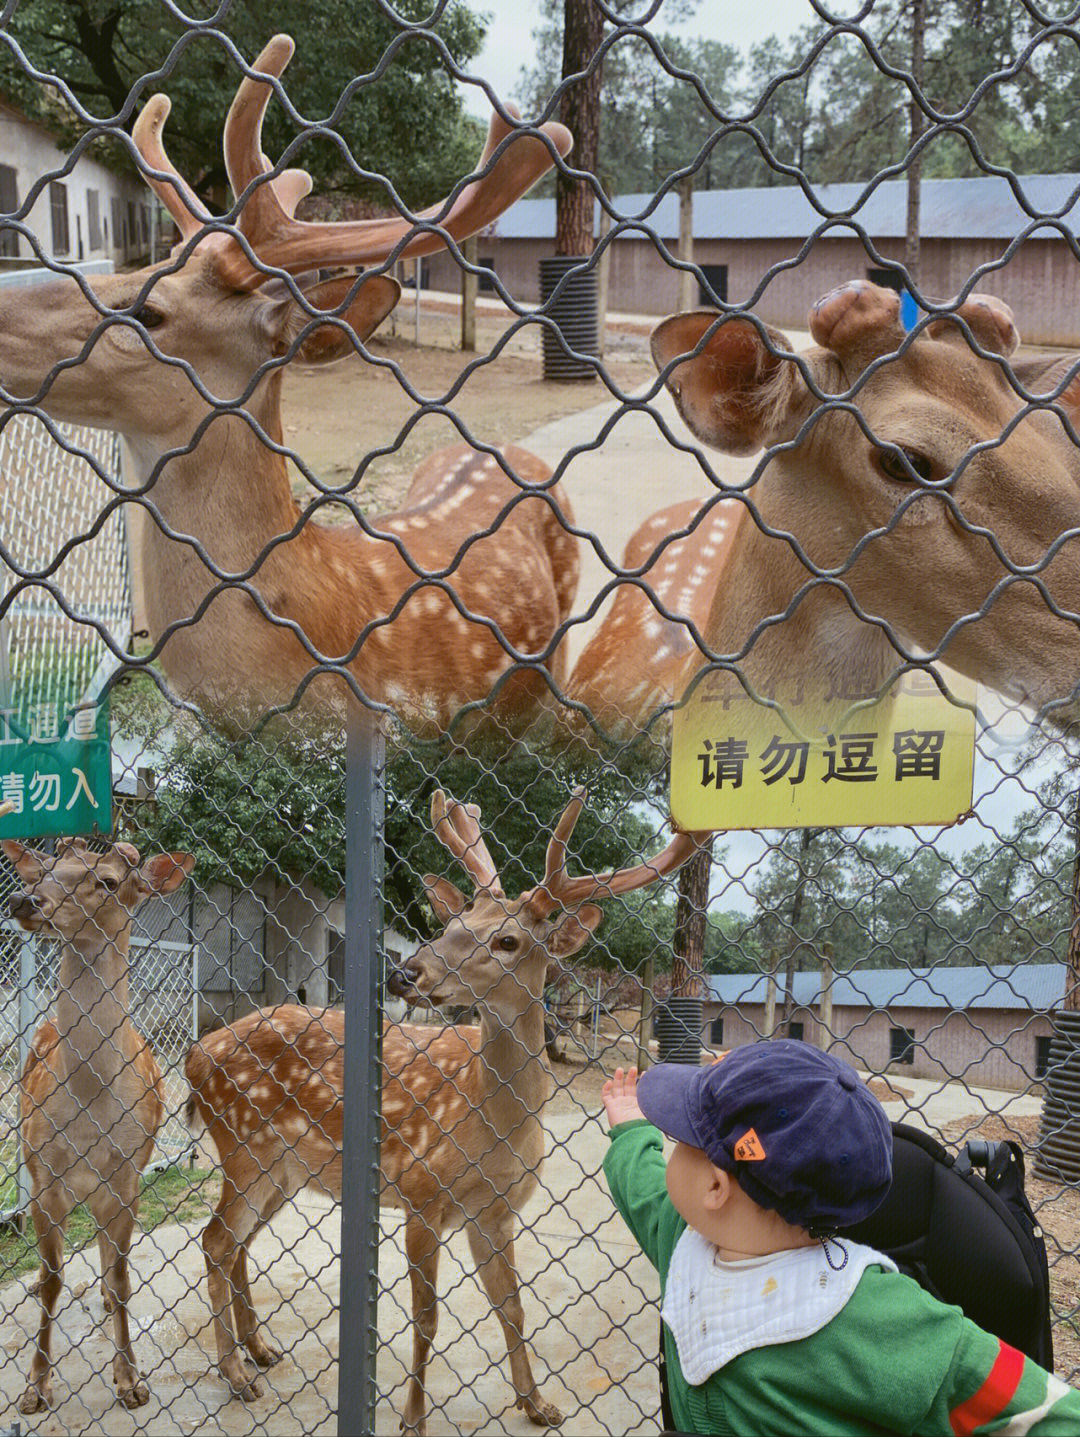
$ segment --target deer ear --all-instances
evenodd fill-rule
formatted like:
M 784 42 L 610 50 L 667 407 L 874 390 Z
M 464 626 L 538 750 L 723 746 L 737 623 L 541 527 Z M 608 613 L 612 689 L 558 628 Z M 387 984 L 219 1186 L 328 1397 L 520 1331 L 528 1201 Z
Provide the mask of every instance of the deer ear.
M 340 323 L 326 323 L 308 329 L 298 348 L 296 357 L 306 364 L 319 364 L 332 362 L 356 351 L 352 336 L 344 326 L 348 326 L 360 341 L 365 341 L 394 308 L 402 290 L 396 280 L 384 275 L 372 275 L 358 286 L 355 274 L 332 279 L 305 289 L 304 298 L 312 308 L 338 312 L 335 317 Z M 285 303 L 287 318 L 280 340 L 284 351 L 296 336 L 312 323 L 312 318 L 301 305 L 290 300 Z M 355 294 L 350 302 L 348 297 L 355 290 Z
M 738 317 L 721 322 L 721 316 L 711 310 L 670 316 L 652 334 L 652 354 L 681 415 L 692 432 L 706 444 L 733 455 L 751 453 L 791 432 L 790 409 L 809 395 L 795 366 L 769 351 L 756 325 Z M 762 325 L 774 349 L 791 354 L 789 342 L 780 332 Z M 679 355 L 694 356 L 677 364 Z
M 38 880 L 45 871 L 45 856 L 15 840 L 2 840 L 0 844 L 0 850 L 14 867 L 20 879 L 24 882 L 33 882 Z
M 545 942 L 546 949 L 553 958 L 561 959 L 571 956 L 580 950 L 599 926 L 603 918 L 603 912 L 598 906 L 586 903 L 576 910 L 562 913 L 554 922 Z
M 195 858 L 188 853 L 176 852 L 156 854 L 146 860 L 139 870 L 139 879 L 148 891 L 163 895 L 173 892 L 183 884 L 195 867 Z
M 466 905 L 466 899 L 459 889 L 449 880 L 431 875 L 424 875 L 422 879 L 428 899 L 437 918 L 444 925 L 453 917 L 461 913 Z

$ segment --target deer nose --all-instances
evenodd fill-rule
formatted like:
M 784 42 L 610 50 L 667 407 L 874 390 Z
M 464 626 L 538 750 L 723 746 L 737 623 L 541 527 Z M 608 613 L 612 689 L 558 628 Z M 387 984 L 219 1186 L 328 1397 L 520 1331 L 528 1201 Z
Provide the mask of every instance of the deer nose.
M 393 969 L 388 976 L 386 986 L 392 996 L 400 998 L 407 998 L 415 994 L 417 982 L 420 974 L 419 966 L 411 963 L 406 963 Z
M 8 908 L 12 917 L 18 920 L 28 920 L 40 915 L 36 900 L 31 894 L 24 892 L 15 892 L 8 898 Z

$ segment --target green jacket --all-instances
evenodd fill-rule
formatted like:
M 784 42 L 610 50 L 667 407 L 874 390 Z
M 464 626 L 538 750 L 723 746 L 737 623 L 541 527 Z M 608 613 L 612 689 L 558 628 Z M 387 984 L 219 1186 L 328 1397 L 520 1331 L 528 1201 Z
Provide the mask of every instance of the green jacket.
M 960 1309 L 939 1303 L 908 1277 L 874 1266 L 867 1268 L 846 1305 L 830 1322 L 806 1338 L 742 1352 L 699 1386 L 691 1386 L 683 1375 L 675 1342 L 665 1324 L 664 1338 L 672 1413 L 679 1431 L 737 1437 L 871 1437 L 886 1433 L 923 1434 L 927 1437 L 973 1437 L 977 1434 L 1022 1434 L 1026 1437 L 1080 1437 L 1080 1394 L 965 1318 Z M 686 1227 L 667 1195 L 661 1133 L 641 1119 L 613 1127 L 604 1169 L 616 1206 L 664 1284 L 675 1246 Z

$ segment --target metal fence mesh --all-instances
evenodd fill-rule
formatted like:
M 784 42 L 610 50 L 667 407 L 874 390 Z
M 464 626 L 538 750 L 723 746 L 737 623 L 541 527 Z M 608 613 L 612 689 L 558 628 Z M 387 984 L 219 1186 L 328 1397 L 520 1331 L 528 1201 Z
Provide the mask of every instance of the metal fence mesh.
M 0 292 L 0 709 L 110 695 L 116 799 L 114 833 L 8 846 L 0 872 L 0 1170 L 0 1394 L 40 1431 L 397 1432 L 657 1432 L 657 1281 L 608 1196 L 600 1087 L 616 1068 L 689 1060 L 781 1035 L 837 1052 L 862 1072 L 888 1112 L 958 1148 L 974 1135 L 1019 1141 L 1049 1256 L 1057 1372 L 1080 1374 L 1080 1170 L 1076 1159 L 1077 829 L 1074 359 L 1016 343 L 1009 315 L 983 288 L 1053 320 L 1016 270 L 1027 244 L 1076 259 L 1073 175 L 1044 203 L 984 118 L 1015 82 L 1053 86 L 1049 50 L 1079 41 L 1074 15 L 1024 6 L 1014 46 L 928 79 L 899 48 L 909 10 L 836 19 L 817 7 L 798 62 L 758 55 L 747 98 L 724 93 L 644 16 L 593 1 L 593 52 L 519 122 L 459 59 L 456 8 L 370 7 L 384 31 L 323 118 L 289 89 L 289 46 L 254 31 L 244 6 L 194 19 L 162 0 L 165 47 L 120 107 L 96 113 L 78 69 L 46 71 L 13 5 L 0 18 L 6 90 L 30 106 L 35 84 L 64 106 L 68 158 L 1 201 L 0 229 L 62 284 Z M 723 832 L 694 854 L 666 829 L 671 735 L 690 673 L 726 678 L 699 784 L 718 791 L 747 694 L 784 713 L 802 679 L 856 705 L 828 741 L 830 778 L 871 777 L 859 706 L 894 676 L 919 675 L 964 706 L 957 675 L 978 682 L 974 806 L 961 825 L 881 827 L 825 822 Z M 430 86 L 480 82 L 501 119 L 443 207 L 415 210 L 412 179 L 370 175 L 347 106 L 371 90 L 413 115 L 412 47 L 431 57 Z M 55 244 L 61 200 L 96 139 L 136 164 L 175 224 L 179 244 L 157 268 L 83 275 Z M 1002 176 L 1020 213 L 1010 235 L 915 265 L 871 221 L 873 201 L 948 144 L 951 170 Z M 810 207 L 797 235 L 767 232 L 728 266 L 688 257 L 670 220 L 677 193 L 783 182 Z M 596 199 L 599 242 L 545 272 L 536 306 L 499 221 L 511 202 L 548 171 Z M 673 130 L 646 159 L 609 104 L 607 157 L 559 130 L 601 69 L 666 94 Z M 173 170 L 159 89 L 186 105 L 211 52 L 240 87 L 224 150 Z M 892 106 L 861 128 L 889 138 L 848 160 L 791 111 L 835 75 L 841 55 L 875 104 L 888 77 Z M 636 265 L 682 315 L 659 328 L 653 303 L 595 326 L 595 277 L 624 284 Z M 325 177 L 330 164 L 402 219 L 336 221 L 294 167 Z M 455 289 L 412 296 L 441 363 L 423 371 L 405 333 L 371 339 L 408 277 Z M 500 365 L 534 364 L 544 350 L 546 399 L 514 433 L 496 412 Z M 485 293 L 475 358 L 442 354 L 473 279 Z M 349 408 L 357 428 L 338 455 L 319 449 L 320 417 Z M 288 386 L 342 356 L 317 410 Z M 796 283 L 812 312 L 809 331 L 774 319 Z M 567 374 L 601 379 L 587 406 Z M 57 1038 L 26 1055 L 46 1014 Z M 48 194 L 52 245 L 35 225 Z

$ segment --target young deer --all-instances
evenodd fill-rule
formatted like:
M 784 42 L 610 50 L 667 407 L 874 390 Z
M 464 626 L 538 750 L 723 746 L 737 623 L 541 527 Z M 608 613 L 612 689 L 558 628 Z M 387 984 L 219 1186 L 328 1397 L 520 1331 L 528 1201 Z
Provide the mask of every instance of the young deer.
M 735 657 L 755 686 L 780 697 L 801 677 L 844 699 L 871 693 L 912 654 L 929 655 L 1011 697 L 1047 709 L 1061 721 L 1075 721 L 1080 680 L 1080 533 L 1080 451 L 1062 421 L 1080 421 L 1080 379 L 1068 377 L 1077 356 L 1014 357 L 1019 340 L 1011 312 L 999 299 L 973 294 L 954 310 L 985 354 L 977 354 L 953 317 L 936 317 L 906 346 L 896 293 L 859 280 L 832 292 L 813 308 L 808 322 L 817 347 L 801 355 L 803 375 L 783 334 L 741 318 L 700 312 L 670 317 L 653 332 L 653 356 L 689 428 L 705 443 L 735 455 L 777 445 L 758 481 L 734 502 L 752 507 L 726 560 L 713 569 L 713 602 L 703 636 L 710 655 Z M 810 383 L 826 396 L 850 396 L 847 407 L 824 410 L 803 430 L 820 405 Z M 1009 369 L 1036 401 L 1026 402 L 1009 377 Z M 1053 413 L 1045 397 L 1060 388 Z
M 549 843 L 544 881 L 513 900 L 506 898 L 472 806 L 450 803 L 439 792 L 431 805 L 435 832 L 471 875 L 476 890 L 471 902 L 448 880 L 427 876 L 424 881 L 444 933 L 417 952 L 388 984 L 396 995 L 419 997 L 436 1006 L 466 1004 L 479 1008 L 480 1027 L 386 1026 L 383 1041 L 382 1202 L 406 1209 L 405 1244 L 412 1284 L 414 1351 L 402 1422 L 408 1431 L 426 1432 L 425 1372 L 436 1327 L 436 1278 L 440 1246 L 448 1230 L 464 1227 L 479 1275 L 505 1333 L 517 1404 L 537 1426 L 557 1425 L 562 1416 L 537 1390 L 527 1350 L 513 1242 L 516 1215 L 536 1187 L 546 1145 L 541 1115 L 553 1085 L 546 1059 L 542 995 L 549 962 L 576 952 L 600 923 L 602 911 L 588 900 L 636 890 L 673 872 L 697 847 L 694 836 L 679 833 L 657 858 L 616 873 L 570 878 L 565 872 L 566 844 L 583 803 L 578 795 L 564 812 Z M 220 1156 L 224 1177 L 221 1201 L 203 1236 L 220 1368 L 235 1393 L 250 1401 L 263 1391 L 242 1358 L 243 1346 L 259 1367 L 281 1355 L 257 1333 L 246 1258 L 252 1237 L 291 1196 L 312 1183 L 338 1197 L 341 1183 L 343 1014 L 288 1006 L 260 1011 L 199 1041 L 190 1051 L 186 1070 L 193 1090 L 188 1113 L 206 1124 Z
M 241 83 L 225 124 L 223 142 L 229 185 L 242 204 L 234 231 L 203 229 L 211 218 L 170 163 L 161 139 L 170 101 L 155 94 L 140 114 L 133 135 L 146 178 L 179 227 L 182 243 L 166 263 L 134 273 L 0 292 L 0 402 L 32 403 L 54 418 L 122 432 L 138 505 L 137 554 L 148 621 L 166 674 L 178 693 L 235 711 L 237 698 L 260 705 L 289 700 L 322 661 L 346 665 L 365 694 L 402 712 L 414 726 L 443 729 L 466 702 L 484 699 L 519 656 L 548 664 L 551 640 L 577 588 L 577 548 L 561 521 L 570 514 L 545 465 L 521 450 L 506 449 L 501 460 L 459 447 L 428 460 L 428 496 L 373 524 L 322 525 L 291 498 L 280 413 L 283 366 L 291 357 L 314 366 L 351 354 L 376 328 L 399 300 L 399 284 L 382 274 L 313 281 L 319 269 L 427 254 L 489 225 L 571 148 L 571 135 L 555 122 L 521 135 L 495 114 L 475 178 L 455 198 L 418 216 L 440 229 L 416 231 L 408 218 L 304 224 L 293 213 L 312 185 L 305 172 L 289 169 L 270 179 L 260 132 L 273 85 L 291 59 L 293 42 L 280 34 L 268 44 Z M 500 708 L 529 708 L 549 693 L 542 673 L 519 667 L 499 699 Z M 176 361 L 186 361 L 212 398 L 209 402 Z
M 51 1405 L 51 1343 L 54 1317 L 62 1285 L 65 1228 L 73 1207 L 85 1201 L 97 1223 L 106 1307 L 111 1308 L 115 1342 L 114 1375 L 119 1399 L 130 1409 L 145 1404 L 150 1394 L 135 1365 L 127 1314 L 130 1287 L 128 1259 L 138 1207 L 140 1174 L 149 1161 L 164 1114 L 161 1068 L 129 1017 L 128 952 L 134 910 L 150 895 L 171 893 L 187 879 L 195 860 L 185 853 L 161 853 L 142 861 L 134 846 L 117 842 L 104 852 L 92 851 L 81 838 L 59 840 L 54 858 L 7 839 L 0 844 L 24 886 L 9 898 L 10 913 L 24 929 L 60 940 L 60 966 L 55 1015 L 37 1030 L 20 1085 L 21 1142 L 32 1185 L 31 1213 L 41 1258 L 39 1334 L 28 1386 L 19 1407 L 27 1415 Z
M 620 583 L 610 608 L 576 662 L 568 684 L 568 696 L 585 706 L 602 734 L 618 739 L 640 733 L 681 695 L 688 661 L 700 653 L 693 631 L 702 634 L 709 615 L 717 575 L 735 545 L 746 511 L 737 501 L 722 501 L 705 508 L 700 500 L 687 500 L 653 513 L 631 537 L 622 556 L 621 571 L 638 575 L 654 597 L 636 582 Z M 575 721 L 575 727 L 582 735 L 590 731 L 587 721 Z M 661 607 L 674 617 L 664 618 Z

